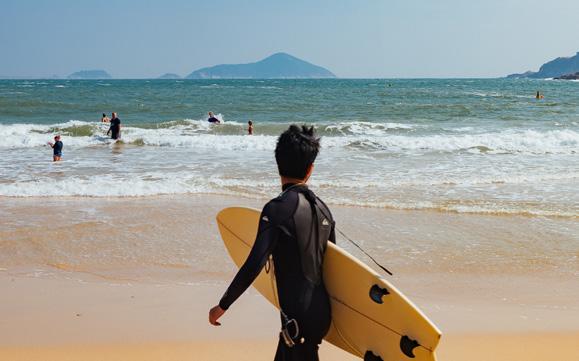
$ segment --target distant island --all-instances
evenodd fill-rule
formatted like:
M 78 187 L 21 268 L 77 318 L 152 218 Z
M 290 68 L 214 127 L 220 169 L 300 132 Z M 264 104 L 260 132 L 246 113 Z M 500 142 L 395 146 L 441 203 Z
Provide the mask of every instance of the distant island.
M 579 72 L 579 51 L 575 56 L 569 57 L 560 57 L 544 64 L 540 68 L 538 72 L 528 71 L 524 73 L 507 75 L 507 78 L 556 78 L 568 79 L 565 76 L 571 76 L 575 73 Z
M 337 78 L 332 72 L 320 66 L 315 65 L 295 57 L 286 53 L 276 53 L 258 62 L 243 64 L 225 64 L 208 67 L 197 70 L 188 75 L 186 79 L 295 79 L 328 78 Z
M 177 75 L 179 74 L 170 73 L 166 73 L 156 78 L 159 79 L 181 79 L 181 76 Z
M 107 71 L 101 70 L 83 70 L 71 74 L 66 78 L 71 79 L 112 79 L 111 75 L 106 72 Z

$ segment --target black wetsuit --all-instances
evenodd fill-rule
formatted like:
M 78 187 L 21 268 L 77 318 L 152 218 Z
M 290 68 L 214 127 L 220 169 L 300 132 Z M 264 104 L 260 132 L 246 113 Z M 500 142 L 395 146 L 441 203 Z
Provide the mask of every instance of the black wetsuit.
M 213 117 L 208 118 L 208 122 L 213 123 L 220 123 L 220 120 L 215 117 L 211 116 Z
M 53 156 L 56 156 L 61 157 L 62 155 L 63 144 L 62 141 L 59 140 L 54 143 L 52 147 L 53 149 Z
M 328 240 L 335 243 L 334 221 L 328 207 L 304 185 L 287 185 L 283 186 L 284 191 L 281 195 L 266 204 L 261 214 L 258 233 L 252 250 L 219 303 L 221 308 L 226 309 L 249 287 L 272 255 L 276 279 L 279 302 L 288 319 L 296 319 L 300 332 L 294 347 L 288 347 L 280 337 L 274 361 L 318 361 L 318 346 L 329 329 L 331 321 L 331 312 L 329 298 L 323 282 L 322 273 L 322 264 Z M 304 343 L 298 343 L 300 338 L 304 338 Z
M 114 139 L 118 139 L 120 136 L 120 126 L 121 122 L 119 118 L 117 117 L 110 121 L 110 127 L 109 131 L 111 132 L 111 138 Z

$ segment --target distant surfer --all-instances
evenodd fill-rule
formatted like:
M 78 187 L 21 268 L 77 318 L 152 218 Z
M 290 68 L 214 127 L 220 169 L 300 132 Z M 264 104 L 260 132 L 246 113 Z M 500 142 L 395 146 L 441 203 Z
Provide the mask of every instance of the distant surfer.
M 222 122 L 217 118 L 216 118 L 212 112 L 208 112 L 208 115 L 209 117 L 207 121 L 210 123 L 216 124 L 220 124 Z
M 252 120 L 249 120 L 248 123 L 248 135 L 253 135 L 253 124 Z
M 56 135 L 54 138 L 54 143 L 50 142 L 47 143 L 52 147 L 53 151 L 53 160 L 54 162 L 61 161 L 63 145 L 60 135 Z
M 330 210 L 308 187 L 306 183 L 312 173 L 315 160 L 320 148 L 319 138 L 315 135 L 313 127 L 291 125 L 278 139 L 275 154 L 283 192 L 265 205 L 260 216 L 259 227 L 255 242 L 246 261 L 238 272 L 218 304 L 209 311 L 209 321 L 212 325 L 219 326 L 218 320 L 252 283 L 265 265 L 271 271 L 271 264 L 267 266 L 271 254 L 273 261 L 282 325 L 274 361 L 318 361 L 318 346 L 329 329 L 331 321 L 331 312 L 328 294 L 323 281 L 322 264 L 328 241 L 335 243 L 334 223 Z
M 110 122 L 110 118 L 104 113 L 103 113 L 101 118 L 101 122 L 104 123 L 108 123 Z
M 107 135 L 111 134 L 111 139 L 115 140 L 120 139 L 121 131 L 121 122 L 119 118 L 118 117 L 116 112 L 113 112 L 112 115 L 110 122 L 110 127 L 108 131 L 107 130 Z
M 536 97 L 535 95 L 536 99 L 540 100 L 538 99 L 544 99 L 544 96 L 541 94 L 540 93 L 538 90 L 536 93 Z

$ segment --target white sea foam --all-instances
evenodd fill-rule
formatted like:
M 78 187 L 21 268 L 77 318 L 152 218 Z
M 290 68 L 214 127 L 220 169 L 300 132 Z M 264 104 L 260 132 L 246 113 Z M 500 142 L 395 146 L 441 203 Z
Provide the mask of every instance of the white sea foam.
M 251 177 L 232 178 L 222 175 L 215 175 L 204 178 L 201 174 L 194 172 L 161 172 L 152 170 L 138 174 L 107 174 L 70 176 L 60 179 L 48 176 L 39 176 L 27 180 L 0 184 L 0 196 L 82 196 L 97 197 L 120 196 L 141 196 L 165 194 L 203 193 L 242 194 L 248 193 L 265 195 L 275 193 L 277 185 L 275 179 L 258 179 Z M 409 175 L 380 180 L 375 177 L 353 179 L 344 177 L 336 179 L 327 177 L 311 181 L 314 188 L 325 189 L 355 190 L 362 193 L 373 192 L 389 192 L 393 190 L 412 189 L 434 186 L 474 186 L 499 184 L 504 185 L 524 185 L 558 181 L 572 182 L 579 181 L 579 172 L 573 171 L 568 173 L 548 174 L 524 174 L 510 175 L 506 174 L 480 175 L 474 174 L 464 177 L 453 175 L 442 175 L 436 179 L 423 175 Z M 357 204 L 357 199 L 349 199 L 349 204 Z M 67 166 L 63 163 L 60 170 L 64 170 Z
M 206 183 L 200 183 L 190 177 L 171 176 L 161 180 L 151 181 L 144 179 L 135 179 L 130 182 L 121 182 L 112 175 L 103 175 L 98 177 L 80 178 L 68 178 L 58 182 L 48 178 L 33 182 L 14 184 L 0 184 L 0 195 L 12 197 L 50 197 L 59 196 L 102 197 L 136 197 L 158 195 L 183 194 L 203 194 L 230 195 L 247 198 L 267 198 L 275 194 L 277 184 L 272 181 L 258 185 L 259 182 L 247 182 L 223 179 L 214 179 Z M 432 210 L 461 213 L 506 214 L 517 214 L 541 216 L 553 216 L 577 218 L 579 213 L 568 208 L 562 210 L 550 209 L 521 207 L 511 203 L 497 203 L 488 201 L 476 202 L 460 202 L 454 203 L 406 198 L 370 199 L 358 196 L 346 197 L 337 194 L 325 197 L 327 203 L 337 205 L 408 210 Z M 321 185 L 314 182 L 312 186 L 322 189 Z
M 466 151 L 474 153 L 483 153 L 498 154 L 511 153 L 534 154 L 579 154 L 579 133 L 568 129 L 563 130 L 553 130 L 542 132 L 532 130 L 518 131 L 510 131 L 476 134 L 445 135 L 439 134 L 420 136 L 392 135 L 381 137 L 368 137 L 350 138 L 348 145 L 365 147 L 398 152 L 410 151 L 422 153 L 427 152 L 447 152 Z M 330 139 L 329 143 L 342 143 L 343 139 Z M 328 137 L 324 140 L 328 142 Z
M 417 128 L 420 126 L 416 125 L 389 122 L 385 123 L 378 123 L 357 121 L 359 122 L 344 122 L 336 124 L 328 125 L 322 127 L 325 132 L 347 136 L 348 135 L 368 135 L 377 136 L 386 135 L 393 130 L 408 130 Z
M 169 194 L 200 193 L 211 193 L 209 188 L 199 184 L 187 184 L 188 177 L 181 177 L 177 175 L 170 175 L 154 181 L 147 180 L 148 177 L 134 177 L 129 183 L 111 174 L 86 177 L 69 177 L 57 181 L 49 177 L 40 178 L 33 181 L 4 184 L 0 184 L 0 196 L 25 197 L 34 196 L 38 197 L 55 196 L 109 197 L 130 197 Z
M 495 98 L 510 98 L 529 99 L 533 99 L 535 98 L 535 94 L 522 95 L 518 94 L 510 93 L 488 92 L 473 91 L 471 92 L 466 92 L 465 94 L 479 97 L 488 98 L 486 97 Z
M 474 153 L 503 154 L 579 154 L 579 132 L 568 128 L 542 131 L 536 130 L 509 130 L 473 134 L 469 128 L 458 128 L 459 134 L 413 133 L 417 126 L 394 123 L 377 123 L 353 122 L 334 125 L 321 126 L 322 141 L 323 147 L 375 151 L 398 152 L 451 152 L 464 151 Z M 143 128 L 128 126 L 123 127 L 122 138 L 123 142 L 139 145 L 163 147 L 182 147 L 221 150 L 270 150 L 274 148 L 277 135 L 283 127 L 276 125 L 270 125 L 276 135 L 258 135 L 250 137 L 244 135 L 244 124 L 233 122 L 225 122 L 220 125 L 211 125 L 205 121 L 195 120 L 184 120 L 159 124 L 157 128 Z M 111 144 L 111 140 L 106 136 L 107 124 L 72 121 L 59 124 L 49 125 L 15 124 L 9 125 L 0 125 L 1 148 L 24 148 L 45 146 L 54 134 L 62 134 L 67 148 Z M 403 130 L 408 132 L 391 134 L 391 130 Z M 266 129 L 268 125 L 263 124 L 261 128 Z

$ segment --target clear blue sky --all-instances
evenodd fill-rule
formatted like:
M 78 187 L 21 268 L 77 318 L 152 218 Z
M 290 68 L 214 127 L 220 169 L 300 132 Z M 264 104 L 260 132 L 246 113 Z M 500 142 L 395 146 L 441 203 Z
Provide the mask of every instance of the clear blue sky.
M 492 0 L 480 1 L 458 0 L 290 0 L 206 1 L 184 0 L 144 1 L 42 0 L 0 0 L 0 75 L 17 76 L 65 76 L 80 69 L 103 69 L 120 78 L 156 77 L 167 71 L 185 75 L 198 68 L 223 63 L 238 63 L 258 60 L 275 52 L 283 51 L 327 68 L 342 77 L 493 77 L 528 70 L 536 70 L 542 63 L 555 57 L 574 55 L 579 49 L 579 0 Z

